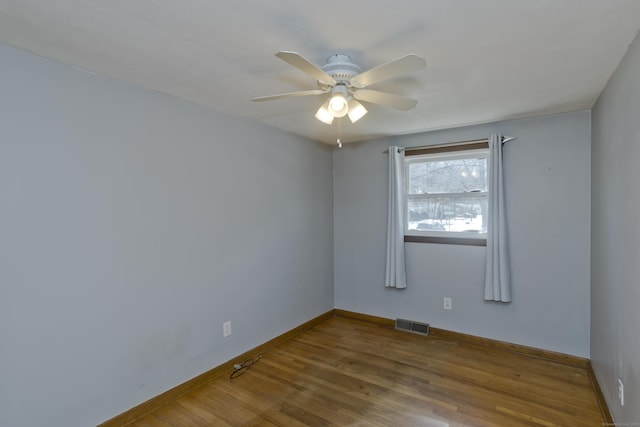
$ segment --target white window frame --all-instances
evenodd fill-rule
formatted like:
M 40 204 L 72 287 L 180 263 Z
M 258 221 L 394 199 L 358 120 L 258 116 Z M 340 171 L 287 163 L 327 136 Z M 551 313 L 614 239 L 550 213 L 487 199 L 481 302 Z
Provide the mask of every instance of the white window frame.
M 455 243 L 456 239 L 468 241 L 470 240 L 486 242 L 486 233 L 455 231 L 421 230 L 409 229 L 409 212 L 408 208 L 410 200 L 434 198 L 442 197 L 481 198 L 488 200 L 488 190 L 483 192 L 448 193 L 426 194 L 409 194 L 409 165 L 416 163 L 422 163 L 426 160 L 435 161 L 451 160 L 473 158 L 486 158 L 488 167 L 489 149 L 487 148 L 451 151 L 414 155 L 405 155 L 404 209 L 404 230 L 405 236 L 426 237 L 432 237 L 438 239 L 445 239 L 441 243 Z M 433 240 L 432 243 L 438 243 L 438 240 Z

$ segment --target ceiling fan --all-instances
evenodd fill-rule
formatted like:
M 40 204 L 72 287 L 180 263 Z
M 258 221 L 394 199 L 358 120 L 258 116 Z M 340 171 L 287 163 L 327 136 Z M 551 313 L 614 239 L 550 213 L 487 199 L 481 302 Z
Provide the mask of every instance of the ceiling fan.
M 266 101 L 301 96 L 330 94 L 315 115 L 317 119 L 327 124 L 331 124 L 335 118 L 340 118 L 347 115 L 353 124 L 366 114 L 367 110 L 359 101 L 368 102 L 394 108 L 405 111 L 415 107 L 418 101 L 400 96 L 366 88 L 370 85 L 404 74 L 416 71 L 426 67 L 426 60 L 413 54 L 401 57 L 363 72 L 346 54 L 335 54 L 329 57 L 326 64 L 321 67 L 314 64 L 298 53 L 289 51 L 279 51 L 275 56 L 313 77 L 317 80 L 318 89 L 307 90 L 253 98 L 252 101 Z

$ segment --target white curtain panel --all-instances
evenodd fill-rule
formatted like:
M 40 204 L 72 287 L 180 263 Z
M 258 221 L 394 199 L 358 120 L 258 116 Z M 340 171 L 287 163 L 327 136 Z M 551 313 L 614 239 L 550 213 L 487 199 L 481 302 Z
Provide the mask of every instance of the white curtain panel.
M 388 198 L 388 218 L 385 287 L 394 288 L 407 288 L 404 245 L 404 221 L 403 217 L 404 205 L 403 201 L 404 193 L 404 148 L 393 146 L 389 148 L 389 175 Z
M 503 150 L 502 135 L 492 135 L 489 139 L 489 164 L 488 183 L 489 189 L 488 206 L 489 216 L 487 235 L 485 283 L 484 294 L 484 299 L 494 301 L 507 303 L 511 301 L 510 269 L 509 262 L 508 243 L 504 187 Z

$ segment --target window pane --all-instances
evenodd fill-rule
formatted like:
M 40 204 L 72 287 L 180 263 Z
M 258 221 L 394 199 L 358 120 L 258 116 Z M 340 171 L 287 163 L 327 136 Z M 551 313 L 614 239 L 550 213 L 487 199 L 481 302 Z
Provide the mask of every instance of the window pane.
M 466 159 L 457 159 L 433 161 L 428 161 L 417 163 L 410 163 L 408 174 L 409 194 L 461 193 L 475 191 L 487 191 L 486 185 L 487 177 L 487 162 L 486 158 L 468 158 Z
M 441 231 L 486 233 L 486 223 L 488 203 L 486 198 L 437 197 L 425 199 L 414 199 L 408 201 L 408 230 L 429 231 Z

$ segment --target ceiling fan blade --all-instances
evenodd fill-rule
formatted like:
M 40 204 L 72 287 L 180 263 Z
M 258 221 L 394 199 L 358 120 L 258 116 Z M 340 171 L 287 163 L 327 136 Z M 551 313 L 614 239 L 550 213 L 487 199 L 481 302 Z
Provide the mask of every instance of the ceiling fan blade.
M 426 60 L 414 54 L 410 54 L 373 68 L 351 78 L 350 83 L 357 87 L 365 87 L 375 83 L 395 77 L 404 74 L 416 71 L 426 67 Z
M 320 95 L 328 92 L 330 90 L 318 89 L 313 90 L 286 93 L 266 96 L 253 98 L 252 101 L 257 101 L 257 102 L 274 100 L 279 99 L 294 97 L 312 95 Z
M 414 108 L 417 104 L 416 100 L 411 99 L 400 96 L 368 89 L 362 89 L 353 92 L 353 96 L 355 99 L 394 108 L 405 111 Z
M 313 77 L 317 80 L 332 86 L 336 84 L 336 80 L 330 75 L 298 53 L 289 51 L 280 51 L 274 55 L 298 69 Z

